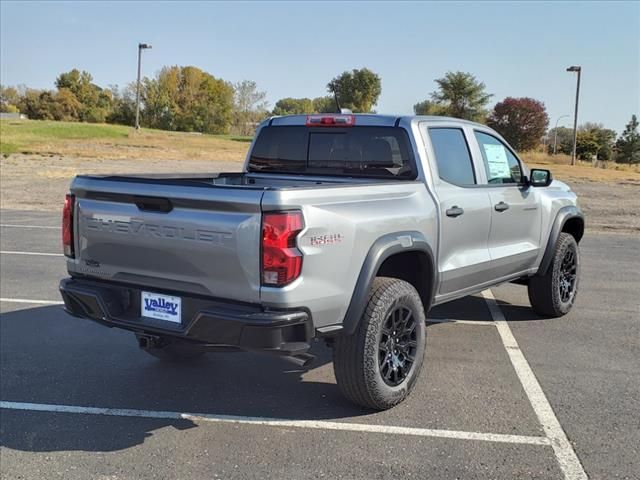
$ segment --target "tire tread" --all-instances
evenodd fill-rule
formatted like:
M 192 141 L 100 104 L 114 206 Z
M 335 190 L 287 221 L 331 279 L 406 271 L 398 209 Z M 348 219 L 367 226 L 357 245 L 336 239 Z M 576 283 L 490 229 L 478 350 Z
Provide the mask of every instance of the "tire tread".
M 371 378 L 375 373 L 376 365 L 372 363 L 372 358 L 377 358 L 377 338 L 378 326 L 371 326 L 372 322 L 381 323 L 380 315 L 385 313 L 379 308 L 392 299 L 404 296 L 412 296 L 421 306 L 421 301 L 418 294 L 413 286 L 406 282 L 395 278 L 385 277 L 376 277 L 368 297 L 368 302 L 357 329 L 352 335 L 337 338 L 334 345 L 334 370 L 340 391 L 349 400 L 359 405 L 379 410 L 389 408 L 402 401 L 405 397 L 397 398 L 390 402 L 384 399 L 382 394 L 365 381 L 367 377 Z M 412 374 L 415 379 L 419 375 L 422 364 L 422 358 L 416 359 L 415 370 Z M 364 351 L 367 349 L 371 350 L 375 346 L 376 352 Z
M 564 254 L 568 248 L 574 248 L 578 257 L 579 253 L 578 248 L 575 238 L 566 232 L 561 232 L 555 247 L 554 255 L 550 266 L 544 275 L 538 275 L 531 277 L 528 286 L 528 295 L 533 311 L 542 316 L 555 318 L 565 315 L 571 308 L 575 300 L 575 294 L 569 306 L 562 303 L 556 289 L 556 284 L 558 280 L 559 271 Z M 576 280 L 576 295 L 579 281 L 579 267 L 576 272 L 578 276 Z

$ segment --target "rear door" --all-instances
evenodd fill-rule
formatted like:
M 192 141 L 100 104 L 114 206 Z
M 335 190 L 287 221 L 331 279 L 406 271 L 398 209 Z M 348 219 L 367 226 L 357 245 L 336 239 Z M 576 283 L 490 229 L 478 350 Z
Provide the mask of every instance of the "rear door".
M 489 248 L 492 264 L 493 276 L 497 278 L 525 271 L 534 266 L 540 248 L 541 212 L 539 191 L 526 185 L 524 181 L 525 171 L 519 159 L 503 141 L 489 132 L 475 129 L 474 134 L 479 152 L 478 158 L 482 158 L 484 180 L 491 204 L 491 229 L 489 239 Z
M 422 123 L 421 126 L 426 143 L 431 146 L 431 155 L 435 160 L 431 165 L 433 171 L 437 172 L 437 179 L 434 173 L 434 186 L 439 203 L 441 220 L 438 261 L 440 278 L 439 296 L 446 296 L 475 286 L 489 280 L 489 258 L 488 242 L 491 220 L 491 210 L 488 192 L 481 188 L 476 188 L 478 175 L 477 168 L 472 159 L 465 130 L 457 126 Z
M 138 180 L 126 181 L 84 177 L 78 177 L 72 186 L 72 191 L 76 196 L 76 258 L 68 266 L 73 272 L 97 278 L 142 286 L 146 289 L 211 296 L 226 299 L 251 302 L 259 302 L 261 204 L 262 190 L 245 187 L 194 186 Z

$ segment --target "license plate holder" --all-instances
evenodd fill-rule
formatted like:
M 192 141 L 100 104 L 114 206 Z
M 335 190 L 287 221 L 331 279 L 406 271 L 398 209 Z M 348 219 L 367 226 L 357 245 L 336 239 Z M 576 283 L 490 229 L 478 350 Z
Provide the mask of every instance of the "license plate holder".
M 181 307 L 182 299 L 179 297 L 161 294 L 153 292 L 141 291 L 141 317 L 151 318 L 165 321 L 177 324 L 181 324 Z

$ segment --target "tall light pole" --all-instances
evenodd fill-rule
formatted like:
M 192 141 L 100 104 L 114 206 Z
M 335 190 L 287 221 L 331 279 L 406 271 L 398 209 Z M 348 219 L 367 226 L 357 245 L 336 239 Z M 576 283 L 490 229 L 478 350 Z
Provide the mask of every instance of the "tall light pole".
M 143 49 L 150 49 L 153 47 L 149 44 L 139 43 L 138 48 L 138 60 L 137 77 L 136 100 L 136 106 L 135 129 L 139 130 L 140 126 L 139 122 L 140 104 L 140 91 L 141 69 L 141 55 Z
M 561 115 L 557 120 L 555 124 L 554 133 L 554 138 L 553 155 L 556 155 L 557 139 L 557 130 L 559 121 L 563 118 L 567 118 L 570 116 L 568 115 Z
M 581 66 L 571 66 L 566 69 L 567 72 L 576 72 L 577 74 L 576 98 L 575 103 L 574 124 L 573 141 L 573 147 L 571 165 L 576 165 L 576 157 L 577 135 L 577 124 L 578 112 L 579 96 L 581 73 Z

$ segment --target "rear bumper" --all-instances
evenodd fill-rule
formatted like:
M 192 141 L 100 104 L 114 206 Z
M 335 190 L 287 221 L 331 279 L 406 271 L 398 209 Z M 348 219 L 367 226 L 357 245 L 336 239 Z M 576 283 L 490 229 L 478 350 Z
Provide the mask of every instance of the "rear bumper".
M 78 278 L 67 278 L 60 281 L 60 290 L 67 312 L 74 316 L 94 321 L 107 326 L 125 329 L 140 334 L 178 339 L 206 346 L 268 352 L 288 356 L 304 353 L 309 349 L 314 333 L 313 325 L 309 313 L 303 310 L 291 310 L 270 311 L 254 305 L 236 304 L 210 299 L 180 295 L 182 299 L 182 323 L 175 324 L 140 316 L 141 289 L 133 286 Z

